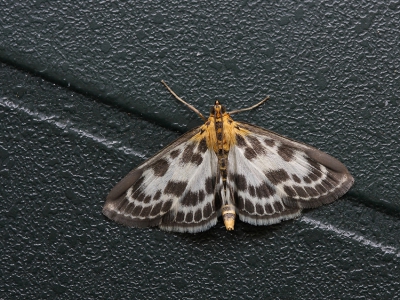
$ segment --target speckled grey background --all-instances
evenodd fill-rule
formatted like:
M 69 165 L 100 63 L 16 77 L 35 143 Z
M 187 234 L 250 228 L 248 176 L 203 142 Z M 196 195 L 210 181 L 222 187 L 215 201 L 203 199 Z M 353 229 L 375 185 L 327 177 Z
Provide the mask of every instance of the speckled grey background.
M 174 298 L 185 299 L 266 298 L 295 299 L 324 298 L 395 298 L 399 289 L 400 263 L 399 221 L 400 211 L 399 113 L 400 69 L 400 3 L 375 1 L 361 3 L 320 1 L 301 4 L 288 1 L 276 3 L 243 1 L 239 3 L 189 2 L 154 2 L 147 4 L 126 1 L 91 3 L 84 1 L 0 1 L 0 118 L 0 195 L 1 265 L 0 298 L 115 299 Z M 205 113 L 216 98 L 232 110 L 253 104 L 268 94 L 272 99 L 263 107 L 236 117 L 310 144 L 331 154 L 346 164 L 357 181 L 351 192 L 335 203 L 306 213 L 299 219 L 268 227 L 255 227 L 239 222 L 234 233 L 226 232 L 221 223 L 207 232 L 194 235 L 165 233 L 157 229 L 130 229 L 110 222 L 100 214 L 108 190 L 131 169 L 201 121 L 190 111 L 175 101 L 159 82 L 165 80 L 178 94 Z

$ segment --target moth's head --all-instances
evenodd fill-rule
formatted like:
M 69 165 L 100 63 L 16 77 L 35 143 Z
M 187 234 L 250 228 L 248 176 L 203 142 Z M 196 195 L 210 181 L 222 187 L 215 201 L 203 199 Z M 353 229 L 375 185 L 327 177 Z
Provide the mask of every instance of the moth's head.
M 215 115 L 219 116 L 220 115 L 224 114 L 226 111 L 225 106 L 221 105 L 221 103 L 217 100 L 216 99 L 214 106 L 211 107 L 210 111 L 210 115 L 214 116 Z

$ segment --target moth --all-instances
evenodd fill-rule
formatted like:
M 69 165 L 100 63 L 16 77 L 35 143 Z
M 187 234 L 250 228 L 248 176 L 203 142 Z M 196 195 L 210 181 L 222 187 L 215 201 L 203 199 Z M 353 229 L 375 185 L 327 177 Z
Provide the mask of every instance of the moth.
M 216 100 L 207 119 L 195 108 L 179 97 L 163 80 L 162 82 L 170 93 L 204 120 L 204 124 L 189 131 L 133 170 L 112 189 L 107 197 L 102 213 L 109 218 L 124 225 L 136 227 L 158 226 L 163 230 L 194 233 L 204 231 L 215 225 L 221 215 L 227 230 L 234 230 L 236 215 L 241 221 L 256 225 L 267 225 L 298 217 L 304 208 L 312 208 L 335 201 L 349 190 L 354 181 L 348 170 L 341 162 L 329 155 L 308 145 L 293 140 L 257 126 L 242 122 L 234 121 L 231 116 L 240 112 L 253 109 L 267 101 L 269 97 L 250 107 L 229 112 Z

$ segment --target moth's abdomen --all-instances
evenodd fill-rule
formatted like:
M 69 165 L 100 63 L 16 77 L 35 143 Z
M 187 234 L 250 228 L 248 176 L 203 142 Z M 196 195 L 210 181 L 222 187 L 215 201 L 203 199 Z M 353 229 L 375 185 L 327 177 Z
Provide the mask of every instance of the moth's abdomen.
M 235 208 L 233 205 L 229 204 L 228 205 L 224 205 L 221 209 L 221 213 L 224 223 L 225 226 L 228 231 L 233 230 L 234 230 L 235 219 L 236 217 Z

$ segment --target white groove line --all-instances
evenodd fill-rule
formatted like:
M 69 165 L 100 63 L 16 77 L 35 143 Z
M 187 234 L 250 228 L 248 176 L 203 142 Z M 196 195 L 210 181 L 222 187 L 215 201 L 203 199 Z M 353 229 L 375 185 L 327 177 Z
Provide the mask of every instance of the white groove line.
M 326 231 L 332 232 L 342 237 L 345 237 L 356 241 L 366 246 L 378 249 L 385 253 L 389 254 L 393 254 L 397 257 L 400 257 L 400 250 L 394 247 L 390 246 L 386 246 L 382 243 L 378 243 L 368 239 L 365 237 L 353 232 L 345 230 L 340 229 L 330 224 L 325 224 L 319 221 L 304 216 L 299 220 L 307 224 L 315 226 Z
M 103 137 L 97 136 L 89 132 L 84 131 L 77 126 L 71 122 L 62 122 L 54 120 L 57 116 L 48 116 L 40 112 L 33 111 L 27 108 L 8 100 L 4 97 L 0 99 L 0 106 L 2 106 L 10 109 L 14 109 L 33 117 L 35 120 L 49 123 L 60 129 L 76 133 L 78 134 L 78 136 L 90 139 L 105 146 L 110 149 L 116 149 L 125 153 L 125 154 L 132 155 L 145 159 L 146 157 L 145 155 L 130 148 L 123 146 L 115 146 L 121 142 L 115 141 L 111 141 Z

